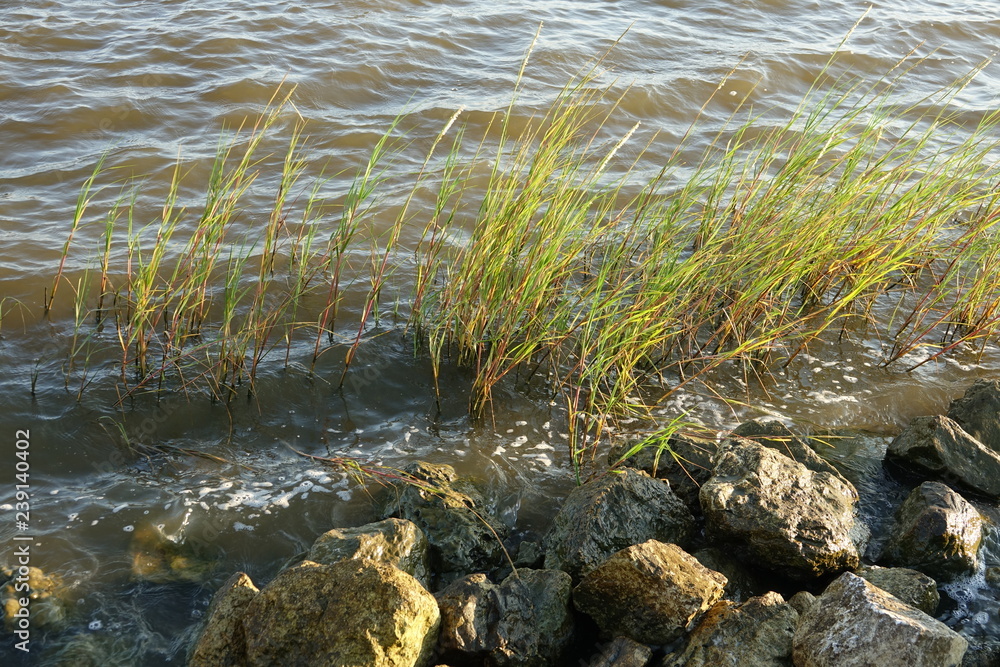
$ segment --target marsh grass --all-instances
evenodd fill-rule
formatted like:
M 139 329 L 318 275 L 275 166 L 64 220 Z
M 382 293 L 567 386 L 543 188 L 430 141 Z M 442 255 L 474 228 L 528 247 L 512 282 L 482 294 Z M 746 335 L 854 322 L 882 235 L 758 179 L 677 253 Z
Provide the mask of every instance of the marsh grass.
M 639 126 L 613 137 L 608 130 L 623 92 L 595 84 L 600 60 L 566 86 L 551 107 L 517 127 L 511 125 L 517 92 L 505 113 L 496 114 L 475 144 L 457 111 L 437 134 L 416 174 L 400 177 L 392 158 L 404 145 L 397 118 L 334 204 L 319 197 L 328 177 L 302 184 L 308 166 L 303 125 L 294 124 L 269 215 L 248 226 L 241 205 L 258 175 L 264 136 L 289 113 L 290 92 L 283 92 L 252 126 L 220 144 L 201 209 L 194 215 L 179 205 L 180 161 L 158 220 L 138 223 L 135 192 L 126 190 L 103 224 L 95 271 L 76 281 L 78 332 L 91 308 L 98 321 L 112 323 L 120 354 L 119 381 L 123 395 L 142 389 L 205 388 L 216 399 L 229 399 L 245 387 L 250 394 L 264 359 L 281 345 L 286 366 L 307 348 L 305 366 L 315 371 L 317 359 L 334 349 L 343 353 L 341 385 L 383 302 L 406 314 L 401 328 L 431 357 L 436 383 L 443 363 L 456 362 L 474 370 L 470 408 L 475 415 L 488 411 L 496 386 L 508 381 L 562 403 L 569 414 L 572 459 L 579 469 L 592 455 L 611 418 L 645 414 L 674 390 L 726 363 L 762 379 L 821 337 L 873 335 L 885 342 L 879 363 L 918 365 L 962 346 L 992 344 L 1000 328 L 1000 261 L 997 115 L 986 115 L 974 128 L 949 115 L 949 103 L 973 75 L 902 109 L 894 101 L 905 66 L 873 84 L 816 84 L 791 116 L 776 123 L 742 107 L 695 161 L 680 144 L 652 179 L 638 175 L 643 146 L 621 158 Z M 101 169 L 100 164 L 84 185 L 46 307 L 50 309 Z M 413 274 L 393 294 L 386 291 L 400 255 L 412 253 Z M 339 308 L 348 289 L 358 293 L 362 305 L 348 322 Z M 397 197 L 389 222 L 376 222 L 385 190 Z M 417 191 L 432 193 L 433 206 L 412 206 Z M 362 267 L 351 260 L 360 252 L 369 258 Z M 681 144 L 700 132 L 693 126 Z

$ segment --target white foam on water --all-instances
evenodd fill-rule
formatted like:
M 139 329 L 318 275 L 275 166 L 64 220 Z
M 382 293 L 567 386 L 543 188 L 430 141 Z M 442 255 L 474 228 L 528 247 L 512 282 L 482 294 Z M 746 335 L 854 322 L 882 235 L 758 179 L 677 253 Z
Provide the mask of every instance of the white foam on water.
M 239 521 L 237 521 L 232 524 L 235 531 L 244 531 L 248 532 L 256 529 L 254 527 L 243 523 Z
M 134 530 L 134 526 L 132 525 L 127 525 L 123 527 L 123 531 L 126 532 L 133 532 Z

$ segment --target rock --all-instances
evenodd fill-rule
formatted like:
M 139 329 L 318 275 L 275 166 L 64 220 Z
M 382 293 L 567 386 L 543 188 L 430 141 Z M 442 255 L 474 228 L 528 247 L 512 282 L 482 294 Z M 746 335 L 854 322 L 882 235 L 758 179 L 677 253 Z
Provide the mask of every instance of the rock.
M 911 492 L 897 512 L 896 521 L 883 552 L 881 560 L 889 564 L 913 568 L 940 580 L 946 580 L 977 569 L 979 548 L 983 537 L 983 521 L 980 513 L 962 497 L 943 484 L 936 482 L 925 482 Z
M 812 578 L 857 567 L 859 560 L 858 546 L 854 542 L 857 493 L 853 486 L 831 473 L 813 471 L 774 450 L 755 443 L 741 443 L 720 455 L 713 477 L 701 488 L 701 499 L 710 535 L 744 546 L 750 559 L 763 567 L 794 578 Z
M 540 543 L 526 540 L 520 543 L 514 563 L 515 567 L 520 568 L 540 569 L 543 565 L 545 556 L 543 547 Z
M 613 472 L 578 487 L 571 492 L 554 519 L 553 525 L 545 540 L 546 551 L 545 566 L 551 569 L 561 569 L 571 574 L 575 580 L 595 568 L 619 550 L 651 539 L 686 545 L 693 530 L 694 520 L 687 508 L 673 493 L 668 482 L 654 479 L 639 471 L 628 469 L 621 472 Z
M 966 640 L 939 621 L 904 603 L 852 573 L 844 573 L 828 587 L 813 606 L 801 615 L 793 640 L 793 657 L 796 667 L 863 667 L 897 665 L 911 667 L 958 667 L 967 648 Z
M 0 604 L 2 604 L 4 616 L 4 626 L 9 633 L 18 630 L 59 630 L 66 624 L 68 609 L 68 593 L 60 576 L 47 574 L 39 568 L 29 565 L 23 569 L 6 567 L 2 568 L 2 579 L 6 582 L 0 590 Z M 28 602 L 26 612 L 22 603 L 26 600 Z
M 855 573 L 871 583 L 894 596 L 903 602 L 933 616 L 940 602 L 940 595 L 937 589 L 937 583 L 929 577 L 915 570 L 904 568 L 887 568 L 876 566 L 862 566 Z
M 742 602 L 750 598 L 767 592 L 767 588 L 734 555 L 715 547 L 709 547 L 694 551 L 692 555 L 706 568 L 723 574 L 728 580 L 725 590 L 726 597 L 737 602 Z
M 242 623 L 248 605 L 259 593 L 249 576 L 242 572 L 237 572 L 228 579 L 214 595 L 208 611 L 206 623 L 194 645 L 189 657 L 188 667 L 237 667 L 246 664 L 245 645 L 246 641 Z
M 960 484 L 974 492 L 995 498 L 1000 497 L 1000 454 L 984 445 L 966 432 L 954 421 L 942 415 L 915 418 L 904 431 L 889 445 L 887 456 L 926 473 Z
M 692 633 L 683 652 L 668 656 L 663 662 L 663 667 L 791 667 L 792 641 L 799 613 L 777 593 L 769 592 L 763 596 L 755 597 L 738 606 L 728 601 L 720 602 L 707 612 Z
M 1000 454 L 1000 380 L 977 380 L 962 397 L 952 402 L 946 416 L 953 420 L 970 435 L 991 450 Z
M 122 665 L 121 654 L 128 652 L 124 648 L 117 654 L 108 644 L 108 637 L 90 633 L 74 634 L 64 645 L 54 651 L 46 651 L 40 663 L 49 667 L 105 667 Z
M 773 418 L 757 418 L 742 423 L 731 432 L 731 437 L 749 440 L 775 450 L 815 472 L 824 472 L 838 477 L 845 483 L 850 484 L 834 466 L 819 456 L 804 439 L 797 436 L 782 422 Z
M 418 462 L 403 469 L 414 481 L 397 483 L 394 487 L 395 493 L 384 508 L 383 518 L 394 516 L 411 521 L 421 529 L 428 540 L 432 565 L 449 580 L 465 574 L 489 570 L 501 564 L 504 559 L 503 539 L 507 533 L 507 527 L 492 514 L 483 496 L 470 481 L 460 479 L 454 469 L 450 465 Z
M 569 644 L 573 628 L 569 605 L 572 581 L 568 574 L 562 571 L 521 569 L 510 575 L 499 585 L 493 584 L 482 574 L 474 574 L 455 581 L 436 594 L 442 617 L 439 645 L 440 654 L 461 661 L 477 660 L 499 667 L 515 666 L 540 667 L 557 662 Z
M 652 648 L 624 637 L 618 637 L 601 648 L 601 652 L 588 663 L 588 667 L 645 667 L 652 656 Z
M 393 565 L 413 576 L 426 587 L 429 579 L 428 563 L 428 543 L 422 531 L 411 521 L 392 518 L 354 528 L 333 529 L 317 538 L 308 554 L 307 559 L 320 564 L 330 564 L 345 559 L 358 559 Z
M 720 446 L 715 440 L 690 436 L 674 435 L 667 439 L 632 440 L 612 447 L 608 457 L 610 467 L 615 469 L 630 468 L 641 470 L 653 477 L 668 480 L 672 490 L 694 514 L 700 515 L 701 511 L 698 496 L 700 488 L 711 476 L 714 465 L 714 458 Z
M 1000 643 L 994 638 L 985 638 L 979 637 L 970 639 L 969 647 L 961 663 L 961 667 L 997 667 L 1000 663 Z
M 199 583 L 205 581 L 211 574 L 214 568 L 214 562 L 202 556 L 194 546 L 180 539 L 166 535 L 160 527 L 147 524 L 137 528 L 133 533 L 129 550 L 132 574 L 136 579 L 153 583 Z
M 815 604 L 817 599 L 813 594 L 807 591 L 799 591 L 792 596 L 788 602 L 798 613 L 800 616 L 803 614 Z
M 573 603 L 578 610 L 592 616 L 605 637 L 624 636 L 644 644 L 666 644 L 683 634 L 701 614 L 721 598 L 727 580 L 723 575 L 705 568 L 677 545 L 650 540 L 645 543 L 629 547 L 614 554 L 598 567 L 585 575 L 573 592 Z
M 247 605 L 244 621 L 247 663 L 251 667 L 311 667 L 318 665 L 388 667 L 428 665 L 437 637 L 440 615 L 436 601 L 412 576 L 392 566 L 353 559 L 326 565 L 308 563 L 282 572 Z

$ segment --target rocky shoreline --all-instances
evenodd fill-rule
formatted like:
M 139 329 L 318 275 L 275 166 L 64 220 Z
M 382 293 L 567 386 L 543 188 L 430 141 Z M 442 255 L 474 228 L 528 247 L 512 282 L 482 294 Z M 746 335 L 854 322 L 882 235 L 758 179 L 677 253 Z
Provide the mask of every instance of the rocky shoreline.
M 335 529 L 319 537 L 305 559 L 259 590 L 245 573 L 235 573 L 216 594 L 189 660 L 191 667 L 260 665 L 492 666 L 582 664 L 604 667 L 899 665 L 932 667 L 991 665 L 1000 660 L 994 645 L 975 645 L 933 617 L 940 603 L 939 585 L 983 568 L 979 555 L 985 520 L 962 494 L 995 500 L 1000 494 L 1000 382 L 978 382 L 952 404 L 946 416 L 918 417 L 889 445 L 887 457 L 920 475 L 920 481 L 897 510 L 893 526 L 875 555 L 868 548 L 870 530 L 858 516 L 859 492 L 846 476 L 778 421 L 754 420 L 743 424 L 722 441 L 672 438 L 669 452 L 646 449 L 622 460 L 629 447 L 611 452 L 612 471 L 571 491 L 542 541 L 521 541 L 513 555 L 505 550 L 507 531 L 477 488 L 445 465 L 418 463 L 407 471 L 420 482 L 396 485 L 382 509 L 383 520 L 365 526 Z

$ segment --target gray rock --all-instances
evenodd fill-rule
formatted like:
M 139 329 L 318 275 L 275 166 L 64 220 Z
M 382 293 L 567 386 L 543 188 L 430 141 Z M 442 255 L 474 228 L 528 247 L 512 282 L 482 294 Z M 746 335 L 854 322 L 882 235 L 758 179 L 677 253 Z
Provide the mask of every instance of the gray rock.
M 515 567 L 522 568 L 540 569 L 543 565 L 545 556 L 543 546 L 538 542 L 526 540 L 520 543 L 514 563 Z
M 946 416 L 955 421 L 970 435 L 991 450 L 1000 453 L 1000 380 L 977 380 L 962 397 L 952 402 Z
M 260 593 L 249 576 L 242 572 L 237 572 L 226 581 L 215 594 L 209 607 L 206 623 L 193 647 L 189 658 L 188 667 L 239 667 L 246 664 L 246 641 L 243 625 L 243 621 L 248 604 Z
M 966 432 L 954 421 L 942 415 L 915 418 L 901 434 L 889 445 L 887 456 L 919 470 L 949 481 L 954 481 L 975 492 L 995 498 L 1000 496 L 1000 454 L 988 448 Z
M 624 637 L 618 637 L 603 646 L 599 654 L 593 657 L 587 667 L 645 667 L 652 656 L 652 648 Z
M 963 498 L 945 485 L 937 482 L 925 482 L 911 492 L 897 512 L 895 523 L 880 560 L 892 565 L 913 568 L 940 580 L 946 580 L 977 569 L 979 548 L 983 537 L 983 521 L 979 512 Z
M 967 648 L 966 640 L 943 624 L 851 573 L 844 573 L 826 589 L 813 606 L 801 615 L 793 640 L 793 656 L 795 667 L 865 667 L 897 665 L 911 667 L 958 667 Z
M 499 667 L 520 665 L 541 667 L 558 661 L 570 642 L 573 627 L 569 604 L 570 598 L 571 578 L 563 571 L 522 569 L 510 575 L 499 585 L 493 584 L 482 574 L 475 574 L 456 580 L 436 594 L 442 618 L 438 647 L 441 654 L 459 661 L 479 661 Z
M 937 584 L 933 579 L 922 573 L 915 570 L 904 568 L 887 568 L 876 566 L 863 566 L 857 570 L 856 574 L 902 601 L 930 615 L 934 615 L 940 602 L 940 595 L 937 589 Z
M 727 580 L 723 575 L 705 568 L 677 545 L 650 541 L 621 550 L 585 576 L 573 592 L 573 603 L 578 610 L 592 616 L 605 637 L 624 636 L 644 644 L 665 644 L 682 635 L 701 614 L 721 598 Z
M 393 565 L 413 576 L 426 587 L 428 583 L 428 543 L 422 531 L 411 521 L 392 518 L 353 528 L 332 529 L 316 539 L 306 559 L 321 564 L 332 564 L 343 559 L 359 559 Z
M 504 557 L 502 541 L 507 533 L 507 527 L 493 515 L 483 496 L 470 481 L 460 479 L 450 465 L 419 462 L 408 466 L 404 470 L 412 481 L 394 484 L 395 492 L 383 510 L 383 518 L 394 516 L 411 521 L 421 529 L 429 542 L 432 565 L 448 580 L 468 573 L 487 571 L 503 563 Z
M 728 601 L 720 602 L 707 612 L 692 633 L 683 651 L 666 657 L 662 667 L 792 667 L 792 641 L 799 613 L 777 593 L 770 592 L 762 596 L 755 597 L 738 606 Z
M 561 569 L 571 574 L 575 580 L 592 570 L 621 549 L 653 539 L 665 542 L 687 544 L 693 530 L 694 522 L 690 512 L 671 490 L 668 482 L 651 478 L 643 472 L 627 469 L 621 472 L 612 472 L 578 487 L 571 492 L 554 519 L 553 525 L 545 540 L 546 551 L 545 566 L 551 569 Z
M 720 456 L 712 478 L 701 488 L 701 499 L 710 535 L 743 545 L 750 559 L 761 566 L 794 578 L 812 578 L 857 567 L 859 560 L 858 548 L 855 542 L 857 493 L 853 486 L 833 474 L 813 471 L 774 450 L 755 443 L 741 443 Z
M 618 469 L 631 468 L 641 470 L 653 477 L 667 480 L 675 494 L 697 515 L 701 512 L 698 496 L 700 487 L 710 478 L 714 467 L 714 458 L 721 445 L 715 440 L 684 435 L 675 435 L 667 439 L 632 440 L 612 447 L 608 457 L 610 467 Z
M 818 455 L 804 439 L 796 435 L 782 422 L 773 418 L 757 418 L 742 423 L 731 432 L 731 436 L 752 441 L 769 448 L 773 449 L 813 471 L 826 473 L 839 477 L 844 483 L 849 483 L 834 466 Z
M 437 639 L 440 615 L 436 601 L 413 577 L 392 566 L 360 560 L 343 560 L 328 566 L 309 562 L 281 573 L 248 604 L 244 618 L 248 667 L 312 667 L 320 665 L 387 667 L 420 666 L 428 664 Z

